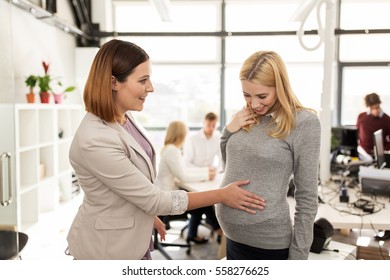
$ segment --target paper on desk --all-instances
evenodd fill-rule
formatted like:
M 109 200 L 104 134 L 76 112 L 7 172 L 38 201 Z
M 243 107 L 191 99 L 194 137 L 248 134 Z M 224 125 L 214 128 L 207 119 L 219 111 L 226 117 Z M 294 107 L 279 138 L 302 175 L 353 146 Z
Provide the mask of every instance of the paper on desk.
M 362 178 L 369 178 L 385 180 L 390 180 L 390 169 L 380 169 L 369 167 L 364 166 L 360 166 L 359 169 L 359 177 Z

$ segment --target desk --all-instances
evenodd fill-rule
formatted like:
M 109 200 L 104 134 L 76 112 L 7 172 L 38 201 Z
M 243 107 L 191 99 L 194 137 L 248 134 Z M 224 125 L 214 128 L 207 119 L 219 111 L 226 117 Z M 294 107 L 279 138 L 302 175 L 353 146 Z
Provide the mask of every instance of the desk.
M 199 182 L 185 183 L 178 183 L 178 187 L 179 187 L 187 191 L 193 192 L 206 191 L 219 188 L 223 177 L 223 174 L 217 174 L 216 178 L 214 180 L 210 181 Z
M 319 191 L 319 197 L 326 203 L 319 203 L 318 209 L 317 218 L 324 218 L 328 220 L 335 229 L 344 229 L 359 228 L 381 230 L 390 230 L 390 205 L 389 198 L 381 197 L 377 197 L 377 201 L 378 203 L 375 209 L 376 213 L 368 213 L 354 207 L 351 205 L 360 197 L 357 189 L 348 188 L 349 199 L 349 203 L 339 202 L 339 186 L 333 182 L 321 187 Z M 290 207 L 290 212 L 292 216 L 295 211 L 295 202 L 294 198 L 289 197 L 288 200 Z M 367 195 L 362 196 L 370 199 Z

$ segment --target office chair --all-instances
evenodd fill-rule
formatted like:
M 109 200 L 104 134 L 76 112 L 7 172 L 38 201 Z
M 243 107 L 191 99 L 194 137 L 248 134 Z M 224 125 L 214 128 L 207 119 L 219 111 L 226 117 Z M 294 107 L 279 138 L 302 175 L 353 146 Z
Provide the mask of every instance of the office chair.
M 155 250 L 159 250 L 160 252 L 166 259 L 170 260 L 172 259 L 167 252 L 166 253 L 165 247 L 169 247 L 173 246 L 176 247 L 187 248 L 186 252 L 189 256 L 191 252 L 191 244 L 188 242 L 184 243 L 170 242 L 164 242 L 159 240 L 158 233 L 156 229 L 154 229 L 154 246 Z M 169 223 L 172 221 L 185 221 L 186 225 L 181 229 L 180 234 L 180 238 L 181 236 L 182 238 L 184 229 L 188 226 L 188 220 L 189 216 L 188 211 L 180 215 L 164 216 L 159 216 L 160 219 L 165 223 L 167 231 L 171 228 Z
M 4 260 L 21 259 L 20 253 L 27 243 L 28 239 L 28 235 L 24 233 L 10 230 L 0 230 L 0 260 Z M 19 244 L 19 248 L 17 249 L 16 243 L 17 244 Z

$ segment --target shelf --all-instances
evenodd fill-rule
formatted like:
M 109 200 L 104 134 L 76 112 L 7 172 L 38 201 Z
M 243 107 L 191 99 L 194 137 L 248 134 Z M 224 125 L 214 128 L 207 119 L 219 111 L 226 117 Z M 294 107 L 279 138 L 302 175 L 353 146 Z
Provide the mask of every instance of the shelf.
M 41 182 L 38 191 L 39 197 L 38 195 L 39 201 L 39 213 L 44 213 L 55 210 L 59 205 L 59 187 L 57 178 L 52 177 L 45 180 Z
M 28 109 L 24 110 L 19 110 L 19 114 L 15 117 L 18 122 L 18 126 L 22 129 L 19 130 L 19 134 L 18 143 L 20 148 L 36 145 L 38 141 L 37 130 L 35 129 L 37 121 L 37 117 L 36 110 L 31 109 Z
M 19 181 L 21 186 L 29 186 L 37 183 L 38 181 L 38 171 L 36 167 L 37 167 L 38 163 L 38 154 L 36 149 L 33 150 L 24 152 L 19 154 L 19 165 L 18 163 L 19 171 Z
M 59 172 L 63 172 L 68 170 L 72 167 L 70 165 L 68 152 L 70 147 L 70 143 L 69 141 L 67 142 L 61 142 L 58 146 L 58 152 L 59 150 L 58 156 L 58 168 Z
M 31 146 L 28 146 L 19 148 L 19 150 L 17 152 L 21 153 L 31 151 L 37 148 L 37 146 L 35 145 Z
M 51 211 L 56 209 L 60 202 L 66 201 L 72 199 L 72 170 L 69 160 L 69 150 L 73 136 L 80 122 L 83 115 L 81 105 L 56 104 L 17 104 L 10 106 L 15 106 L 15 135 L 17 140 L 15 149 L 16 169 L 16 182 L 18 205 L 19 227 L 24 228 L 38 221 L 40 213 Z M 62 139 L 58 134 L 58 130 L 63 130 Z
M 39 137 L 39 143 L 46 142 L 52 142 L 54 138 L 53 128 L 54 124 L 54 111 L 50 108 L 46 109 L 43 109 L 39 110 L 38 115 Z
M 24 227 L 25 224 L 32 224 L 38 222 L 39 217 L 38 204 L 38 189 L 36 188 L 26 193 L 20 197 L 21 211 L 21 223 Z
M 54 150 L 53 146 L 47 146 L 49 147 L 40 148 L 39 151 L 39 160 L 40 168 L 43 168 L 43 172 L 40 177 L 40 180 L 42 180 L 42 176 L 43 174 L 43 178 L 51 177 L 54 176 L 55 171 L 54 160 Z
M 21 185 L 20 188 L 20 194 L 23 195 L 31 191 L 36 189 L 39 186 L 36 184 L 32 184 L 34 185 L 23 185 L 25 186 Z

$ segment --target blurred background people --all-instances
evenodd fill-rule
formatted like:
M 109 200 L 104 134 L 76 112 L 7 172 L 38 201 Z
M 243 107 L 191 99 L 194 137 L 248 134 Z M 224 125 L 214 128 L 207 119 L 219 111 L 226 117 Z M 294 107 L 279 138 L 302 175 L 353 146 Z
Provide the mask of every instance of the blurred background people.
M 220 141 L 221 133 L 216 128 L 218 117 L 215 113 L 209 111 L 205 116 L 202 129 L 191 135 L 185 142 L 184 151 L 183 156 L 188 167 L 204 167 L 215 168 L 217 172 L 221 171 L 222 164 L 221 163 Z M 216 218 L 214 206 L 209 206 L 191 211 L 191 217 L 189 223 L 189 237 L 197 236 L 198 227 L 201 223 L 204 214 L 206 218 L 206 222 L 215 220 Z M 217 240 L 220 244 L 222 233 L 220 228 L 217 232 Z M 205 239 L 201 240 L 205 242 Z
M 381 108 L 381 100 L 379 95 L 375 93 L 369 93 L 364 99 L 368 111 L 360 113 L 357 119 L 358 139 L 358 150 L 359 156 L 361 160 L 367 160 L 372 161 L 374 154 L 373 148 L 374 144 L 374 132 L 380 129 L 384 130 L 383 131 L 383 142 L 385 150 L 390 150 L 390 118 Z
M 220 142 L 221 134 L 216 128 L 218 117 L 214 112 L 210 112 L 205 115 L 203 123 L 203 128 L 197 131 L 193 134 L 187 137 L 184 148 L 184 156 L 187 166 L 192 167 L 215 167 L 220 171 L 222 166 L 221 161 Z
M 157 178 L 156 184 L 164 190 L 177 190 L 179 185 L 188 182 L 195 182 L 210 181 L 214 179 L 216 175 L 216 169 L 210 166 L 198 167 L 187 167 L 182 154 L 182 148 L 185 142 L 187 131 L 187 126 L 182 121 L 172 121 L 169 125 L 167 129 L 163 148 L 161 154 Z M 190 223 L 187 238 L 187 242 L 194 242 L 198 244 L 206 243 L 209 239 L 197 236 L 197 228 L 192 227 Z M 210 206 L 207 221 L 214 231 L 221 233 L 221 230 L 215 214 L 213 206 Z M 191 217 L 204 213 L 205 209 L 200 212 L 196 212 L 190 211 Z M 165 225 L 169 228 L 169 223 Z

